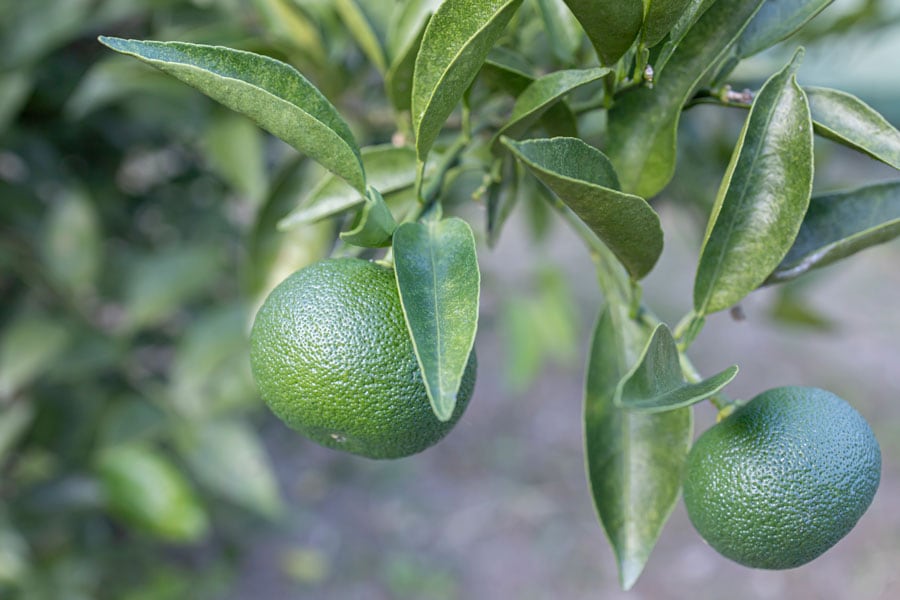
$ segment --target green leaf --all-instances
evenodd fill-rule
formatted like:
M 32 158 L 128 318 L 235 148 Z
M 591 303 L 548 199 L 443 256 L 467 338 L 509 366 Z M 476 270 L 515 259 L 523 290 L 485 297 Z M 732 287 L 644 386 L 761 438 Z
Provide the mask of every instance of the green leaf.
M 808 22 L 834 1 L 832 0 L 767 0 L 758 13 L 744 31 L 735 46 L 735 52 L 738 58 L 746 58 L 770 47 L 787 38 L 800 29 Z
M 515 138 L 521 135 L 534 124 L 555 104 L 567 94 L 581 87 L 598 81 L 611 72 L 606 68 L 595 68 L 591 69 L 578 69 L 557 71 L 536 79 L 518 96 L 510 117 L 506 124 L 496 134 L 492 143 L 495 148 L 500 145 L 500 137 L 504 135 Z
M 411 110 L 412 84 L 416 58 L 428 23 L 433 13 L 440 4 L 440 0 L 412 0 L 400 6 L 388 30 L 388 48 L 390 65 L 385 77 L 386 90 L 396 111 Z
M 263 30 L 279 43 L 297 51 L 317 65 L 328 64 L 328 53 L 321 33 L 313 20 L 302 8 L 297 0 L 254 0 L 254 6 L 262 20 Z
M 261 202 L 266 192 L 268 175 L 266 168 L 266 151 L 264 135 L 252 121 L 242 115 L 222 110 L 214 113 L 206 132 L 203 146 L 211 167 L 237 192 L 256 204 Z
M 550 44 L 556 57 L 565 64 L 573 64 L 576 60 L 576 54 L 581 46 L 584 33 L 578 22 L 563 0 L 537 0 L 538 5 Z
M 420 160 L 425 160 L 444 124 L 481 68 L 489 52 L 523 0 L 446 0 L 434 14 L 429 22 L 416 60 L 413 80 L 412 112 L 417 154 Z
M 489 54 L 480 72 L 480 77 L 493 89 L 505 91 L 516 98 L 535 80 L 531 73 L 533 69 L 521 55 L 505 47 L 495 47 Z
M 565 0 L 566 4 L 581 24 L 594 47 L 602 65 L 611 67 L 623 56 L 637 38 L 642 25 L 644 10 L 642 0 Z
M 487 234 L 489 246 L 494 247 L 499 239 L 500 232 L 518 200 L 519 190 L 519 183 L 521 179 L 520 163 L 510 158 L 506 158 L 501 166 L 501 176 L 499 180 L 491 181 L 487 191 Z
M 478 318 L 480 280 L 474 236 L 468 224 L 457 217 L 444 220 L 421 223 L 406 223 L 398 227 L 394 235 L 394 260 L 400 298 L 424 382 L 435 414 L 442 421 L 448 420 L 453 413 L 462 376 L 473 348 Z
M 627 590 L 636 582 L 678 498 L 684 467 L 692 436 L 692 413 L 689 407 L 653 414 L 619 408 L 614 401 L 617 384 L 637 360 L 648 333 L 628 318 L 625 306 L 609 305 L 601 314 L 594 333 L 588 365 L 584 412 L 586 468 L 595 507 L 615 553 L 621 586 Z
M 94 290 L 101 270 L 103 254 L 103 244 L 98 215 L 93 203 L 85 190 L 73 186 L 60 195 L 47 218 L 42 247 L 42 252 L 47 271 L 56 282 L 75 296 L 80 299 Z
M 206 534 L 209 528 L 209 523 L 206 513 L 187 480 L 168 460 L 149 446 L 141 444 L 129 444 L 109 448 L 101 452 L 97 464 L 97 469 L 104 494 L 110 510 L 135 528 L 171 542 L 196 542 Z
M 807 95 L 816 133 L 868 155 L 891 166 L 896 169 L 900 169 L 900 132 L 875 110 L 853 95 L 840 91 L 826 88 L 811 87 L 803 89 Z
M 311 223 L 360 207 L 366 200 L 359 192 L 342 180 L 328 173 L 313 189 L 301 205 L 278 223 L 279 229 L 285 230 Z M 413 148 L 388 145 L 380 145 L 362 148 L 362 158 L 370 185 L 385 195 L 414 186 L 416 175 L 416 156 Z
M 1 467 L 7 454 L 24 434 L 34 420 L 36 412 L 32 403 L 20 400 L 9 406 L 4 405 L 0 414 L 0 465 Z
M 672 29 L 683 15 L 691 0 L 643 0 L 644 10 L 644 17 L 641 36 L 641 40 L 645 47 L 652 47 L 661 42 Z
M 690 406 L 714 395 L 732 381 L 738 372 L 738 366 L 733 366 L 709 378 L 697 383 L 687 384 L 684 379 L 679 351 L 671 331 L 665 324 L 659 324 L 644 349 L 643 353 L 637 364 L 618 384 L 614 398 L 616 405 L 627 409 L 648 412 L 661 412 Z
M 357 144 L 348 126 L 331 103 L 302 75 L 291 66 L 268 57 L 228 48 L 176 42 L 155 42 L 103 37 L 99 40 L 114 50 L 137 58 L 181 80 L 231 109 L 248 116 L 265 129 L 315 160 L 362 192 L 366 190 L 366 179 Z
M 241 420 L 221 420 L 200 423 L 178 435 L 178 449 L 201 484 L 228 501 L 266 517 L 272 518 L 279 515 L 283 507 L 276 480 L 266 453 L 256 433 Z
M 4 132 L 14 120 L 27 101 L 33 86 L 33 73 L 25 69 L 0 73 L 0 133 Z
M 370 188 L 363 206 L 355 218 L 350 230 L 341 233 L 339 237 L 347 243 L 363 247 L 378 248 L 390 245 L 392 236 L 397 226 L 396 222 L 382 195 L 375 188 Z
M 706 11 L 716 0 L 689 0 L 678 19 L 669 31 L 668 38 L 660 49 L 658 54 L 653 60 L 653 66 L 658 79 L 672 54 L 693 26 Z
M 618 182 L 610 161 L 598 150 L 575 138 L 559 138 L 532 140 L 516 142 L 503 137 L 503 143 L 604 241 L 627 269 L 634 279 L 640 279 L 650 271 L 662 252 L 663 234 L 658 216 L 644 199 L 618 191 Z
M 382 42 L 374 24 L 371 16 L 367 14 L 362 5 L 356 0 L 334 0 L 334 6 L 357 43 L 371 63 L 383 74 L 387 68 L 385 54 Z
M 694 306 L 697 314 L 706 315 L 732 306 L 764 282 L 782 260 L 794 242 L 809 204 L 813 177 L 813 134 L 808 102 L 794 75 L 803 51 L 799 51 L 789 65 L 769 79 L 756 97 L 719 190 L 710 218 L 701 253 L 694 289 Z
M 19 317 L 12 321 L 2 333 L 0 340 L 0 399 L 9 398 L 36 378 L 65 350 L 71 340 L 71 334 L 65 326 L 48 318 L 35 315 Z
M 900 235 L 900 181 L 891 181 L 844 192 L 813 197 L 796 240 L 782 262 L 769 278 L 769 284 L 793 279 L 811 270 L 826 266 L 868 248 L 894 239 Z
M 664 77 L 659 78 L 653 90 L 643 87 L 621 94 L 609 114 L 608 146 L 607 153 L 619 175 L 624 191 L 649 198 L 661 191 L 670 180 L 675 170 L 677 129 L 682 108 L 706 75 L 733 43 L 764 0 L 718 0 L 703 15 L 689 31 L 670 59 Z

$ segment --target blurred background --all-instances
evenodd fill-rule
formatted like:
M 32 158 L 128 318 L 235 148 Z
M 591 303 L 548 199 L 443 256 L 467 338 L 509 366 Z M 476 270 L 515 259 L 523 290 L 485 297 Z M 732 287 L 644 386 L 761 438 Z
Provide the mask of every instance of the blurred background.
M 601 302 L 588 253 L 568 230 L 525 197 L 494 247 L 479 246 L 484 285 L 478 347 L 480 368 L 475 397 L 459 426 L 444 442 L 416 457 L 377 463 L 320 448 L 287 429 L 263 408 L 250 379 L 246 336 L 256 305 L 274 283 L 331 250 L 334 223 L 280 233 L 274 226 L 321 177 L 321 171 L 286 146 L 191 89 L 97 44 L 97 34 L 221 44 L 270 54 L 296 65 L 338 105 L 364 143 L 388 142 L 395 125 L 378 76 L 348 33 L 336 3 L 316 0 L 0 0 L 0 598 L 31 600 L 514 598 L 745 599 L 774 598 L 900 598 L 900 404 L 899 244 L 889 243 L 786 286 L 756 292 L 743 304 L 744 320 L 713 317 L 691 352 L 702 373 L 740 364 L 730 395 L 747 398 L 776 385 L 824 386 L 851 401 L 873 425 L 884 455 L 883 482 L 871 509 L 843 542 L 809 566 L 786 572 L 746 570 L 718 556 L 695 534 L 679 504 L 638 584 L 628 595 L 618 590 L 612 553 L 593 511 L 583 468 L 581 421 L 583 366 L 593 321 Z M 782 65 L 797 42 L 808 47 L 800 83 L 835 87 L 861 96 L 896 125 L 900 122 L 900 4 L 894 0 L 838 0 L 797 38 L 743 64 L 730 80 L 752 87 Z M 689 309 L 694 268 L 706 217 L 746 112 L 700 105 L 684 115 L 677 179 L 656 202 L 665 224 L 667 250 L 646 285 L 646 302 L 671 324 Z M 889 168 L 819 139 L 815 189 L 826 192 L 897 177 Z M 698 433 L 714 421 L 714 410 L 705 404 L 696 409 Z M 461 208 L 477 229 L 485 218 L 481 204 Z M 525 29 L 540 56 L 542 32 Z

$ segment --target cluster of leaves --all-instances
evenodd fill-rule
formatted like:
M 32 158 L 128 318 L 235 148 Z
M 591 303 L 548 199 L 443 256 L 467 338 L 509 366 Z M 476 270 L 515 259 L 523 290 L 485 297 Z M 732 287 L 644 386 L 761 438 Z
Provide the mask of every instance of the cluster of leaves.
M 735 95 L 725 83 L 737 64 L 795 33 L 830 3 L 828 0 L 410 0 L 388 4 L 377 0 L 259 0 L 259 12 L 277 49 L 102 38 L 107 47 L 143 60 L 251 119 L 328 170 L 286 217 L 283 208 L 297 199 L 298 166 L 287 167 L 269 190 L 269 201 L 258 205 L 248 247 L 255 268 L 250 294 L 262 293 L 279 273 L 277 256 L 307 245 L 314 231 L 323 247 L 331 242 L 331 224 L 342 225 L 333 254 L 371 255 L 387 247 L 435 414 L 445 419 L 453 411 L 457 387 L 475 336 L 479 287 L 473 228 L 449 210 L 466 215 L 471 197 L 484 205 L 484 235 L 490 244 L 518 201 L 537 196 L 577 230 L 595 257 L 606 305 L 600 313 L 588 366 L 585 404 L 586 463 L 600 518 L 617 556 L 623 587 L 634 585 L 680 492 L 682 466 L 692 439 L 691 404 L 716 395 L 736 374 L 735 366 L 707 379 L 695 375 L 684 353 L 710 314 L 734 305 L 759 286 L 791 279 L 897 235 L 900 220 L 900 183 L 813 197 L 813 133 L 818 133 L 900 169 L 900 133 L 863 101 L 833 89 L 800 88 L 795 77 L 799 53 L 755 93 Z M 675 176 L 678 133 L 682 111 L 700 102 L 750 109 L 709 216 L 694 287 L 693 310 L 673 332 L 641 304 L 640 281 L 654 267 L 663 249 L 663 231 L 651 202 Z M 148 341 L 139 335 L 148 324 L 178 326 L 169 310 L 149 309 L 117 342 L 164 347 L 179 336 L 164 328 Z M 231 115 L 209 128 L 213 149 L 240 147 L 247 132 Z M 130 394 L 136 389 L 165 406 L 177 396 L 149 372 L 149 383 L 136 382 L 132 369 L 119 368 Z M 131 485 L 119 475 L 115 465 L 147 462 L 131 455 L 98 461 L 108 491 Z M 183 426 L 153 442 L 172 447 L 191 466 L 182 446 Z M 148 77 L 106 73 L 116 94 Z M 264 179 L 244 176 L 232 183 L 242 193 L 265 188 Z M 163 277 L 151 268 L 148 281 L 131 296 L 139 303 Z M 109 93 L 101 84 L 73 97 L 89 105 Z M 193 278 L 176 287 L 178 305 L 201 288 Z M 148 469 L 160 477 L 176 469 L 162 466 L 158 447 Z M 197 404 L 172 408 L 188 424 Z M 186 518 L 190 530 L 202 530 L 203 517 Z M 124 511 L 123 518 L 140 525 L 142 516 Z M 371 81 L 383 83 L 383 93 L 371 93 Z M 193 402 L 208 390 L 190 387 Z M 225 449 L 225 442 L 209 440 L 209 448 Z M 220 165 L 236 158 L 219 156 L 210 161 Z M 164 381 L 176 385 L 181 367 Z M 171 310 L 172 286 L 163 286 Z M 226 178 L 245 169 L 222 169 Z M 214 40 L 233 46 L 228 35 Z

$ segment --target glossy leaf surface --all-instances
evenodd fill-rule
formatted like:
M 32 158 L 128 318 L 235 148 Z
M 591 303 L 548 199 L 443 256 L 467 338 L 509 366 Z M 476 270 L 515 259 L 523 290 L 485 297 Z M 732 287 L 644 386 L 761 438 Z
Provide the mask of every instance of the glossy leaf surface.
M 800 56 L 800 52 L 786 68 L 772 76 L 756 97 L 719 190 L 710 218 L 700 258 L 694 289 L 694 307 L 698 315 L 706 315 L 732 306 L 764 282 L 782 260 L 794 242 L 809 204 L 813 175 L 813 135 L 808 103 L 794 76 Z
M 664 74 L 652 89 L 643 87 L 621 94 L 609 115 L 609 138 L 607 152 L 619 175 L 623 190 L 647 198 L 652 197 L 665 187 L 674 173 L 676 158 L 676 134 L 682 107 L 712 67 L 731 45 L 761 5 L 764 0 L 717 0 L 689 31 L 670 59 Z
M 247 115 L 263 128 L 317 161 L 361 192 L 365 190 L 366 180 L 357 144 L 349 127 L 331 103 L 302 75 L 291 66 L 268 57 L 228 48 L 176 42 L 157 42 L 101 37 L 101 42 L 117 51 L 137 58 L 181 80 L 231 109 Z
M 688 407 L 655 414 L 628 410 L 616 405 L 614 400 L 618 382 L 638 359 L 648 333 L 628 318 L 626 308 L 610 305 L 601 315 L 595 330 L 588 364 L 584 416 L 587 473 L 596 510 L 614 551 L 618 565 L 620 582 L 624 590 L 632 587 L 642 571 L 665 523 L 674 507 L 680 492 L 682 475 L 692 436 L 692 413 Z
M 850 191 L 813 197 L 795 242 L 782 262 L 770 277 L 768 282 L 778 282 L 793 279 L 811 270 L 825 266 L 872 246 L 886 242 L 900 236 L 900 181 L 891 181 Z
M 473 348 L 478 318 L 480 281 L 474 236 L 468 224 L 457 217 L 444 220 L 402 224 L 395 232 L 393 245 L 395 269 L 401 301 L 421 372 L 436 416 L 443 421 L 448 420 L 453 413 L 462 376 Z
M 520 5 L 523 0 L 446 0 L 433 15 L 427 26 L 415 64 L 412 94 L 412 114 L 417 154 L 421 161 L 426 158 L 446 121 L 481 68 L 489 52 Z
M 503 143 L 604 241 L 635 279 L 640 279 L 651 270 L 662 251 L 663 235 L 658 216 L 644 199 L 618 191 L 618 182 L 611 164 L 601 152 L 576 138 L 559 138 L 532 140 L 516 142 L 503 137 Z

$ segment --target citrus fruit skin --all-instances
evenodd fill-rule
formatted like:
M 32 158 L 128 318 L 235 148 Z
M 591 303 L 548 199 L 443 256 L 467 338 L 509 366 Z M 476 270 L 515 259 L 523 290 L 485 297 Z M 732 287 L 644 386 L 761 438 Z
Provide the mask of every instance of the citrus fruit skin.
M 476 373 L 476 359 L 473 351 L 463 376 L 454 412 L 449 421 L 441 423 L 432 410 L 404 318 L 393 270 L 365 260 L 346 258 L 324 260 L 295 272 L 273 290 L 257 313 L 251 335 L 251 366 L 260 394 L 273 412 L 290 427 L 324 446 L 372 458 L 398 458 L 420 452 L 445 436 L 460 418 L 472 394 Z
M 701 536 L 719 553 L 745 566 L 767 569 L 787 569 L 797 567 L 817 558 L 847 534 L 870 505 L 880 481 L 881 455 L 877 440 L 864 418 L 844 400 L 826 390 L 804 387 L 781 387 L 764 392 L 704 433 L 697 441 L 689 454 L 683 493 L 689 517 Z

